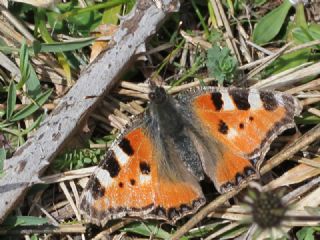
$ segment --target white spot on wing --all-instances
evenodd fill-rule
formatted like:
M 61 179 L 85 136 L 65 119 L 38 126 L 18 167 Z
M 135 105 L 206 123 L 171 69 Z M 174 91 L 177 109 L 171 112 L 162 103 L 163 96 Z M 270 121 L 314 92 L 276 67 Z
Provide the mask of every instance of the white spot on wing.
M 119 162 L 119 163 L 121 166 L 125 165 L 128 161 L 129 160 L 129 156 L 117 145 L 115 145 L 113 149 L 114 152 L 116 157 Z
M 140 184 L 146 184 L 150 182 L 151 180 L 151 175 L 141 174 L 140 174 L 139 178 Z
M 233 128 L 229 128 L 227 136 L 228 139 L 232 139 L 236 137 L 238 135 L 237 131 Z
M 108 171 L 103 169 L 99 168 L 97 172 L 96 171 L 96 176 L 97 178 L 103 186 L 107 186 L 111 184 L 113 181 L 113 180 L 110 175 Z
M 235 110 L 235 106 L 228 92 L 226 92 L 222 91 L 221 94 L 222 94 L 223 106 L 223 110 L 227 111 L 230 110 Z
M 250 105 L 250 109 L 254 110 L 255 109 L 259 109 L 263 108 L 263 106 L 262 102 L 260 98 L 259 92 L 256 90 L 252 90 L 249 92 L 248 101 Z

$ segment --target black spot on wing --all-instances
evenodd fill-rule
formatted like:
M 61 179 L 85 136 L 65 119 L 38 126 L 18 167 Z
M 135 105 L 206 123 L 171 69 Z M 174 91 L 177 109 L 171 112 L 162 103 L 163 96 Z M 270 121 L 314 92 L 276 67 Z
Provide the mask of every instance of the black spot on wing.
M 223 134 L 227 134 L 228 132 L 228 125 L 222 120 L 220 120 L 219 125 L 218 131 Z
M 216 110 L 218 111 L 222 109 L 223 105 L 222 94 L 219 92 L 215 92 L 211 94 L 211 99 L 214 105 Z
M 109 172 L 110 176 L 110 177 L 114 178 L 117 177 L 121 169 L 121 168 L 117 160 L 113 151 L 112 150 L 103 164 L 102 164 L 101 168 Z
M 105 189 L 101 184 L 99 180 L 96 177 L 92 178 L 90 185 L 91 184 L 92 186 L 92 195 L 95 200 L 96 200 L 104 196 L 105 190 Z
M 140 170 L 142 174 L 146 174 L 146 175 L 150 174 L 150 165 L 147 163 L 143 161 L 142 162 L 141 161 L 139 165 L 140 169 Z
M 263 104 L 265 110 L 269 111 L 273 111 L 278 107 L 278 103 L 273 93 L 269 92 L 260 92 L 260 98 Z
M 134 179 L 130 179 L 130 183 L 133 187 L 135 185 L 136 181 Z
M 134 151 L 131 145 L 129 140 L 127 138 L 123 138 L 119 144 L 119 146 L 123 151 L 124 152 L 128 155 L 131 156 L 134 154 Z
M 246 110 L 250 109 L 250 105 L 248 101 L 249 91 L 246 89 L 231 89 L 230 88 L 229 93 L 232 98 L 234 103 L 239 110 Z
M 243 129 L 244 127 L 244 123 L 240 123 L 239 126 L 240 129 Z

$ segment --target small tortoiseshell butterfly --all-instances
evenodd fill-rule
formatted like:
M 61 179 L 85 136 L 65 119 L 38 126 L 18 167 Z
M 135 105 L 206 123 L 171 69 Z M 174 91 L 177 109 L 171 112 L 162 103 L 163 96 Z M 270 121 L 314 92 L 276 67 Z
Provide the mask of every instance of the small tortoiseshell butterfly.
M 204 87 L 194 88 L 180 94 L 175 98 L 168 95 L 162 87 L 155 87 L 149 95 L 150 103 L 145 113 L 137 117 L 128 125 L 109 149 L 104 159 L 91 177 L 81 197 L 80 208 L 88 220 L 94 223 L 103 225 L 109 220 L 129 216 L 160 219 L 173 222 L 188 214 L 192 214 L 205 204 L 205 199 L 199 183 L 207 175 L 220 193 L 230 190 L 243 182 L 257 177 L 259 167 L 273 140 L 286 129 L 294 126 L 294 116 L 300 114 L 302 108 L 296 98 L 283 93 L 251 89 Z

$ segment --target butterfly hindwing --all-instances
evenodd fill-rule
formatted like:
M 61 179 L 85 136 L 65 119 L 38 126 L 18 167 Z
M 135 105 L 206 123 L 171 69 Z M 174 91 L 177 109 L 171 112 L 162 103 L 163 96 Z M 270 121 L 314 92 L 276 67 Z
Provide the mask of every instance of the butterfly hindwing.
M 224 192 L 248 177 L 254 177 L 256 169 L 260 164 L 269 148 L 270 144 L 276 136 L 286 129 L 294 126 L 294 117 L 300 113 L 301 109 L 297 100 L 293 96 L 278 92 L 259 91 L 255 89 L 223 88 L 206 87 L 191 90 L 179 96 L 178 100 L 181 104 L 182 108 L 192 116 L 192 122 L 196 129 L 198 129 L 201 135 L 208 135 L 204 138 L 209 138 L 208 142 L 215 142 L 216 152 L 217 158 L 207 158 L 202 159 L 205 172 L 213 181 L 219 191 Z

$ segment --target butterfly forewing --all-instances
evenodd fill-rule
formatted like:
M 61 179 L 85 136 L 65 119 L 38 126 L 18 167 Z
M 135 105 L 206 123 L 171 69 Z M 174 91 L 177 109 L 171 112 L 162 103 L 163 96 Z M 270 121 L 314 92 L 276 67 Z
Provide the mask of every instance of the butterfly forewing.
M 88 220 L 97 224 L 104 225 L 108 220 L 118 218 L 125 216 L 136 216 L 146 218 L 154 218 L 161 219 L 173 222 L 186 215 L 194 212 L 205 202 L 199 184 L 191 175 L 182 164 L 174 164 L 170 165 L 170 161 L 164 163 L 164 159 L 158 159 L 164 156 L 160 147 L 156 149 L 157 144 L 154 137 L 150 137 L 149 130 L 143 122 L 139 124 L 135 123 L 124 132 L 112 146 L 107 153 L 105 158 L 91 177 L 88 184 L 83 193 L 81 199 L 80 208 Z M 164 164 L 168 165 L 165 169 Z

